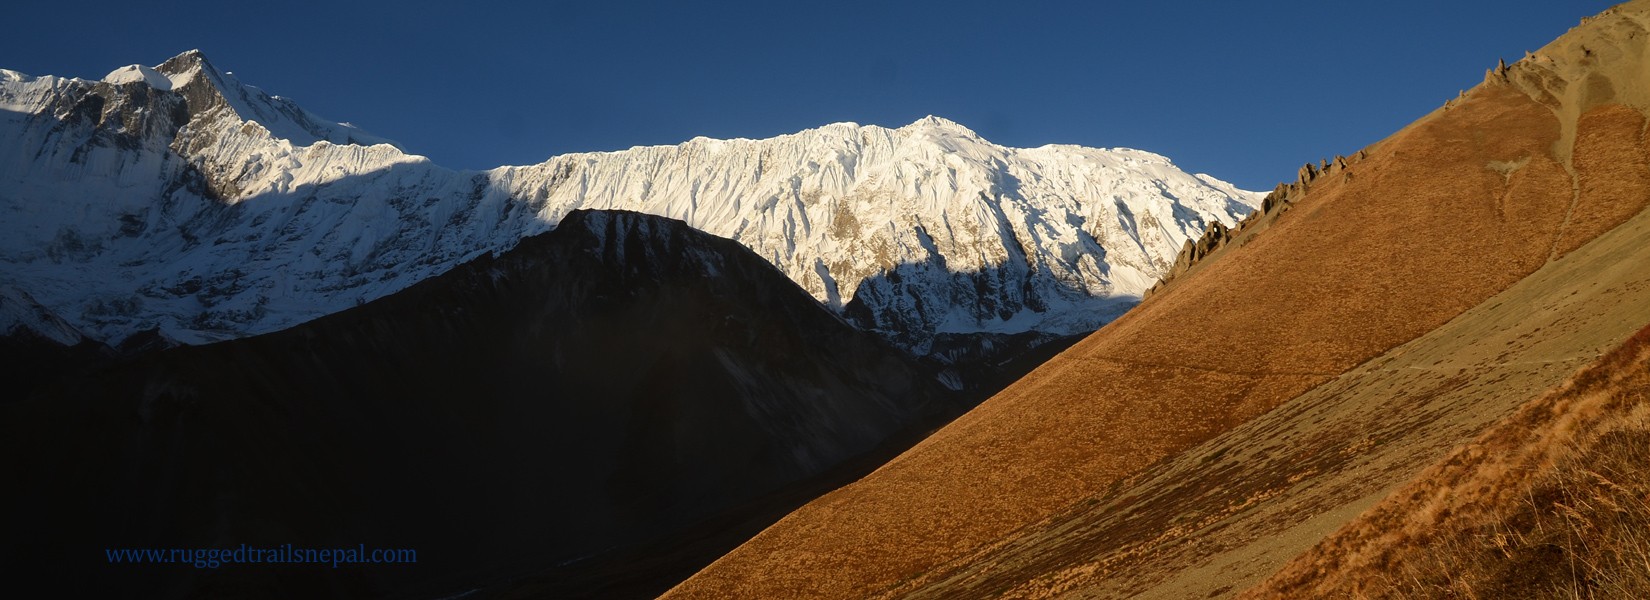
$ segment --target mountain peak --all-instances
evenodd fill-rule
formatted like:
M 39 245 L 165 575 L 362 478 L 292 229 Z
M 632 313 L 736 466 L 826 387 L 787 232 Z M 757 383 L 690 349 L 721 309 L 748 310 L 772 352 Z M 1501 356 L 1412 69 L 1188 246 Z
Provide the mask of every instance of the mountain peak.
M 901 129 L 934 129 L 966 135 L 972 137 L 979 137 L 977 133 L 967 127 L 949 119 L 933 115 L 928 115 Z
M 191 49 L 170 58 L 155 67 L 138 64 L 127 65 L 114 70 L 102 78 L 103 82 L 117 85 L 141 81 L 156 89 L 170 91 L 181 87 L 193 80 L 196 74 L 205 72 L 214 86 L 221 89 L 225 86 L 220 82 L 221 76 L 199 49 Z
M 172 57 L 153 69 L 136 65 L 120 68 L 104 80 L 111 82 L 135 81 L 145 72 L 155 73 L 155 77 L 144 76 L 155 88 L 179 91 L 201 106 L 210 107 L 221 103 L 242 120 L 256 121 L 276 137 L 301 145 L 324 141 L 340 144 L 356 144 L 363 145 L 388 144 L 400 150 L 400 145 L 390 140 L 370 134 L 351 124 L 333 122 L 308 112 L 286 98 L 271 96 L 258 88 L 243 84 L 233 73 L 218 70 L 200 49 L 192 49 Z M 199 78 L 206 87 L 183 89 Z M 167 88 L 161 80 L 171 83 Z
M 142 65 L 134 64 L 116 69 L 102 78 L 103 82 L 117 85 L 135 82 L 143 82 L 154 88 L 162 90 L 171 90 L 174 86 L 174 81 L 152 68 Z
M 175 86 L 185 84 L 195 73 L 206 72 L 211 79 L 217 79 L 219 72 L 207 58 L 203 52 L 197 49 L 191 49 L 170 58 L 153 69 L 170 78 Z
M 200 49 L 191 49 L 171 57 L 158 66 L 156 69 L 171 76 L 199 68 L 211 68 L 211 63 Z

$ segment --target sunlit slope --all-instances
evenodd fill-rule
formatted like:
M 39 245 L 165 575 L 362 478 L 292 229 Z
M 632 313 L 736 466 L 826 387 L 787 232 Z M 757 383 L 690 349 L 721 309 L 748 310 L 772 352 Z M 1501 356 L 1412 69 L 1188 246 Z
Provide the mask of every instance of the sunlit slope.
M 1363 152 L 1363 158 L 1303 176 L 1301 184 L 1281 191 L 1275 208 L 1221 251 L 1128 314 L 1085 340 L 874 474 L 806 506 L 672 591 L 679 597 L 868 596 L 915 591 L 961 571 L 988 546 L 1117 486 L 1146 466 L 1202 443 L 1371 359 L 1433 330 L 1638 213 L 1650 192 L 1641 110 L 1640 90 L 1646 90 L 1638 3 L 1627 12 L 1595 20 L 1566 36 L 1595 35 L 1594 44 L 1561 40 L 1530 60 L 1488 73 L 1485 84 Z M 1060 580 L 1020 589 L 1030 595 L 1060 589 Z M 1042 573 L 1025 570 L 1006 578 L 1016 585 Z M 1114 547 L 1085 547 L 1086 562 Z M 1225 475 L 1224 484 L 1244 479 L 1241 468 Z M 1185 526 L 1172 514 L 1163 527 Z
M 1251 597 L 1378 597 L 1436 595 L 1459 597 L 1647 597 L 1650 587 L 1650 469 L 1650 337 L 1647 327 L 1622 345 L 1446 457 L 1245 595 Z
M 1058 591 L 1093 597 L 1198 598 L 1234 593 L 1270 574 L 1444 454 L 1589 363 L 1650 319 L 1650 211 L 1644 212 L 1433 331 L 1365 363 L 1205 443 L 1193 447 L 982 550 L 937 570 L 915 593 L 923 598 L 998 594 L 1035 598 Z M 1314 597 L 1297 588 L 1283 597 Z

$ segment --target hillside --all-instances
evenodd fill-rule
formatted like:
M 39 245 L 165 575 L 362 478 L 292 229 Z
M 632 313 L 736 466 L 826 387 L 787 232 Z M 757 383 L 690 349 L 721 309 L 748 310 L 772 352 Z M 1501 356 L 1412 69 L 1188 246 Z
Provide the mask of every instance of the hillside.
M 672 591 L 670 597 L 1077 595 L 1089 596 L 1220 597 L 1257 582 L 1421 469 L 1642 327 L 1642 307 L 1650 304 L 1642 242 L 1650 233 L 1643 209 L 1650 195 L 1645 128 L 1646 2 L 1636 2 L 1585 23 L 1527 59 L 1488 71 L 1485 82 L 1392 136 L 1324 169 L 1313 165 L 1267 200 L 1269 211 L 1140 305 L 871 475 L 800 509 Z
M 274 334 L 148 353 L 45 383 L 26 396 L 0 401 L 0 447 L 9 491 L 0 525 L 0 560 L 34 575 L 20 589 L 52 588 L 52 595 L 146 597 L 427 597 L 464 592 L 563 567 L 562 585 L 605 574 L 579 570 L 615 552 L 639 552 L 655 562 L 625 571 L 627 595 L 658 593 L 761 525 L 767 514 L 815 493 L 810 486 L 907 431 L 922 431 L 961 411 L 963 399 L 938 385 L 932 372 L 882 340 L 849 326 L 744 247 L 664 218 L 625 212 L 580 211 L 499 256 L 486 256 L 391 296 Z M 281 565 L 239 565 L 214 570 L 105 564 L 102 548 L 216 548 L 227 541 L 258 546 L 414 548 L 421 560 L 408 568 L 281 569 Z M 683 552 L 674 537 L 714 518 L 718 524 L 709 541 Z
M 1229 594 L 1257 581 L 1442 455 L 1614 346 L 1646 320 L 1643 309 L 1650 297 L 1642 242 L 1650 233 L 1650 213 L 1644 213 L 1433 331 L 1367 362 L 1215 438 L 1170 457 L 956 565 L 923 593 L 1015 587 L 1024 596 L 1059 590 L 1079 590 L 1087 595 L 1168 598 Z
M 1586 597 L 1643 598 L 1650 590 L 1650 459 L 1650 327 L 1598 360 L 1433 466 L 1243 596 L 1252 598 L 1449 596 L 1474 598 Z

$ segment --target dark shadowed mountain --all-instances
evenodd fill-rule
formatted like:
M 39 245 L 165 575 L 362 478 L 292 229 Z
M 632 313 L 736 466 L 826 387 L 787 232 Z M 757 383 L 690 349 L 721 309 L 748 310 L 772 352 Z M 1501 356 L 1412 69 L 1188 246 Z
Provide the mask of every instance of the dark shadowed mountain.
M 604 555 L 675 543 L 671 535 L 718 518 L 716 530 L 755 531 L 747 515 L 765 515 L 839 464 L 872 451 L 898 433 L 930 427 L 961 410 L 961 398 L 937 384 L 933 373 L 876 337 L 852 328 L 766 262 L 737 243 L 698 232 L 679 221 L 625 212 L 578 212 L 500 256 L 485 256 L 391 296 L 272 334 L 137 355 L 77 376 L 57 379 L 0 406 L 0 446 L 5 452 L 4 561 L 63 595 L 214 597 L 440 596 L 603 560 Z M 105 547 L 231 547 L 241 544 L 415 548 L 419 564 L 356 567 L 108 565 Z

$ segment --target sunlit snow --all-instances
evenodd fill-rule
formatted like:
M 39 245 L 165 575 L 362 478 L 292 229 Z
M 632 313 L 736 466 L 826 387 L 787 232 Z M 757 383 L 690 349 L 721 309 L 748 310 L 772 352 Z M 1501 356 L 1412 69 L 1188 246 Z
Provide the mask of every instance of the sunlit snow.
M 827 306 L 920 352 L 935 332 L 1082 332 L 1120 314 L 1164 272 L 1181 246 L 1214 220 L 1233 225 L 1262 197 L 1205 175 L 1188 175 L 1162 156 L 1143 151 L 1054 145 L 1027 149 L 1003 148 L 948 120 L 932 116 L 900 128 L 840 123 L 765 140 L 696 138 L 680 145 L 558 156 L 540 164 L 477 172 L 448 170 L 346 124 L 325 121 L 290 102 L 242 84 L 192 51 L 158 67 L 123 66 L 100 82 L 0 72 L 0 250 L 0 275 L 82 332 L 111 343 L 148 328 L 187 344 L 274 331 L 397 291 L 486 252 L 505 250 L 525 236 L 546 231 L 573 209 L 627 209 L 675 218 L 750 248 Z

